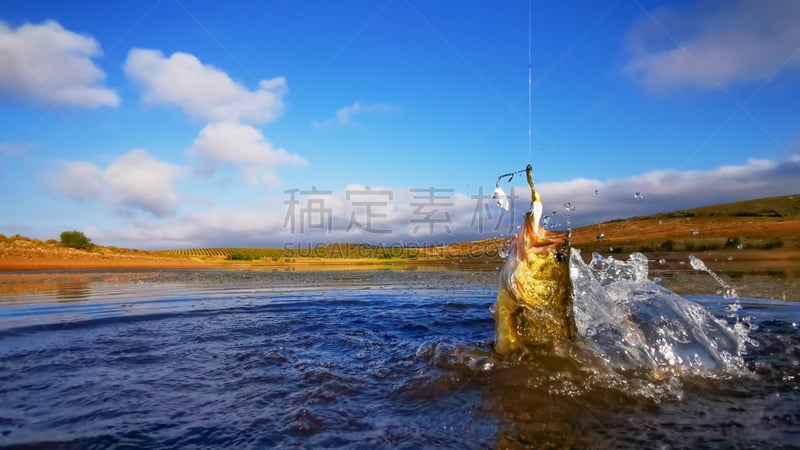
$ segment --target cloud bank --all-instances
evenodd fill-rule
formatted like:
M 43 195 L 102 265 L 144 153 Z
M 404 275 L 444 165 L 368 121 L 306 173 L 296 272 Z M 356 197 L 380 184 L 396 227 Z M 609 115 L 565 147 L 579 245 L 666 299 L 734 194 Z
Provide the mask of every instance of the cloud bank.
M 103 86 L 104 72 L 97 67 L 92 60 L 102 54 L 99 44 L 91 37 L 81 35 L 65 29 L 58 23 L 52 20 L 39 24 L 25 24 L 15 29 L 0 21 L 0 92 L 28 103 L 39 104 L 57 103 L 73 106 L 91 108 L 105 106 L 117 106 L 121 101 L 114 91 Z
M 386 187 L 351 185 L 336 191 L 324 186 L 306 186 L 287 190 L 281 199 L 274 199 L 271 205 L 259 205 L 245 210 L 220 208 L 152 221 L 139 221 L 135 227 L 98 234 L 98 240 L 123 241 L 124 245 L 157 248 L 245 246 L 275 247 L 316 245 L 322 243 L 343 242 L 391 244 L 452 242 L 513 235 L 529 205 L 529 190 L 522 179 L 515 179 L 514 185 L 502 185 L 506 192 L 519 197 L 509 213 L 502 213 L 491 198 L 494 186 L 476 187 L 474 192 L 459 192 L 448 186 Z M 537 184 L 551 225 L 580 227 L 608 220 L 770 196 L 800 194 L 800 155 L 782 161 L 750 160 L 743 164 L 704 171 L 655 171 L 624 179 L 604 180 L 576 179 L 562 182 Z
M 649 90 L 659 91 L 686 86 L 692 86 L 704 89 L 721 89 L 736 83 L 767 80 L 784 68 L 800 68 L 800 25 L 800 2 L 793 0 L 738 0 L 731 2 L 700 2 L 698 6 L 685 10 L 676 10 L 670 7 L 661 8 L 640 19 L 627 34 L 627 46 L 632 58 L 623 70 Z

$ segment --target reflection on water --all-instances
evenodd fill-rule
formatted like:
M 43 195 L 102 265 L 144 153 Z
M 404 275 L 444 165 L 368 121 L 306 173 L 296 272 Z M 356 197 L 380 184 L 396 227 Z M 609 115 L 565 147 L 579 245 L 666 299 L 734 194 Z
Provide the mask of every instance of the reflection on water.
M 79 302 L 59 303 L 59 288 L 18 293 L 1 290 L 0 313 L 0 445 L 83 447 L 329 447 L 388 448 L 650 447 L 655 442 L 668 447 L 788 447 L 796 445 L 800 422 L 798 382 L 800 378 L 800 305 L 742 297 L 739 318 L 750 318 L 752 340 L 742 358 L 748 373 L 664 374 L 642 367 L 611 368 L 584 344 L 539 348 L 501 358 L 491 352 L 493 323 L 489 309 L 496 297 L 496 272 L 383 272 L 279 273 L 175 271 L 131 275 L 90 273 L 76 295 L 85 295 Z M 718 320 L 729 321 L 730 301 L 713 295 L 692 298 Z
M 74 301 L 88 298 L 90 295 L 90 289 L 88 281 L 76 281 L 74 282 L 70 282 L 58 283 L 56 286 L 56 297 L 61 300 L 70 301 Z

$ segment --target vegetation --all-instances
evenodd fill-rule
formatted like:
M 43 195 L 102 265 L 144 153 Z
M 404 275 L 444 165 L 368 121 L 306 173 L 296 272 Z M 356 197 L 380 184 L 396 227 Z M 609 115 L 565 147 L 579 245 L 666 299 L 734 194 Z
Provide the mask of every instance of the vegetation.
M 724 245 L 725 248 L 737 248 L 741 245 L 743 245 L 741 239 L 738 237 L 728 237 Z
M 762 246 L 763 249 L 768 250 L 779 248 L 783 247 L 784 244 L 782 240 L 778 238 L 773 238 L 768 241 L 764 244 Z
M 227 257 L 228 260 L 241 261 L 250 261 L 260 259 L 260 257 L 251 254 L 246 252 L 240 251 L 235 251 L 228 254 Z
M 419 248 L 388 245 L 354 244 L 340 243 L 339 244 L 321 245 L 309 247 L 265 248 L 200 248 L 157 251 L 152 253 L 166 256 L 211 259 L 243 260 L 268 259 L 274 262 L 282 260 L 289 262 L 295 258 L 301 257 L 322 258 L 342 258 L 346 259 L 369 258 L 387 259 L 396 258 L 416 258 L 423 250 Z
M 65 231 L 60 234 L 60 243 L 67 247 L 78 249 L 83 249 L 83 250 L 91 248 L 93 244 L 89 238 L 83 233 L 79 231 Z

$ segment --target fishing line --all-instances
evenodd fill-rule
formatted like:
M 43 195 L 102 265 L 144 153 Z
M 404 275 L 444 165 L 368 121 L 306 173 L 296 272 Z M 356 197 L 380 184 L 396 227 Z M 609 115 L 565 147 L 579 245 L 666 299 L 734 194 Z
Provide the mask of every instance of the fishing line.
M 532 36 L 532 21 L 531 19 L 532 15 L 531 0 L 529 0 L 528 3 L 528 160 L 531 160 L 532 136 Z

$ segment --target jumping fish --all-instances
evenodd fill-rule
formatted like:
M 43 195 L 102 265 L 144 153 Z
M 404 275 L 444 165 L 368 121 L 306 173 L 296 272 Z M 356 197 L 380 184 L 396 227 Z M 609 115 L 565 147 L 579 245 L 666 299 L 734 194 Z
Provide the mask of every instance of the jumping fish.
M 523 226 L 511 244 L 508 255 L 500 273 L 500 280 L 494 315 L 495 321 L 495 351 L 501 354 L 508 354 L 525 347 L 576 339 L 577 331 L 573 310 L 572 287 L 569 264 L 570 236 L 568 232 L 544 230 L 540 225 L 542 210 L 541 198 L 534 188 L 532 176 L 532 168 L 529 164 L 525 169 L 532 196 L 531 210 L 525 214 Z

